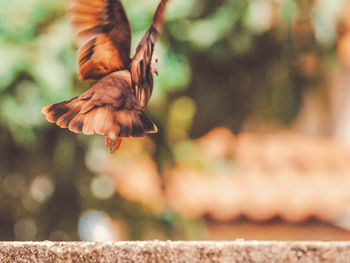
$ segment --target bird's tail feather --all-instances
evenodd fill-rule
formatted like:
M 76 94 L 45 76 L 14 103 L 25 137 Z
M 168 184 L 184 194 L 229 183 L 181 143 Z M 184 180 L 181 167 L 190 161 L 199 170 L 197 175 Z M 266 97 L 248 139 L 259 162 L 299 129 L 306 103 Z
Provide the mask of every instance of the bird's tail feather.
M 146 133 L 153 133 L 157 132 L 157 126 L 140 110 L 136 110 L 116 109 L 109 105 L 105 105 L 90 107 L 88 106 L 89 100 L 85 100 L 78 97 L 58 103 L 49 105 L 43 108 L 42 112 L 46 117 L 49 122 L 54 123 L 63 128 L 67 128 L 76 133 L 83 133 L 88 135 L 93 134 L 100 134 L 105 136 L 107 145 L 112 152 L 118 148 L 121 142 L 122 138 L 129 137 L 141 137 Z

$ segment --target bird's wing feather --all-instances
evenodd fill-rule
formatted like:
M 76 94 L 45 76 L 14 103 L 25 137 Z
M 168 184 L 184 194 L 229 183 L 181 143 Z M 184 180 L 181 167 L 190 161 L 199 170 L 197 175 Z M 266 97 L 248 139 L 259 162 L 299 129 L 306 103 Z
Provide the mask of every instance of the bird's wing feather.
M 131 34 L 129 22 L 120 0 L 70 0 L 69 5 L 69 12 L 71 19 L 71 23 L 76 35 L 76 42 L 78 46 L 78 60 L 79 78 L 83 80 L 97 80 L 114 71 L 127 68 L 130 62 L 130 56 Z
M 152 24 L 141 40 L 138 46 L 137 45 L 136 53 L 131 62 L 130 69 L 135 95 L 139 101 L 141 108 L 146 107 L 151 96 L 153 87 L 153 79 L 151 69 L 151 65 L 154 47 L 159 35 L 162 30 L 162 23 L 163 25 L 165 7 L 168 0 L 161 0 L 155 13 Z
M 54 123 L 63 128 L 67 128 L 72 131 L 77 133 L 92 134 L 101 134 L 105 136 L 108 147 L 113 151 L 120 145 L 121 138 L 130 137 L 142 137 L 146 133 L 153 133 L 157 132 L 157 128 L 153 122 L 142 112 L 134 95 L 130 87 L 131 83 L 129 72 L 125 70 L 113 73 L 103 78 L 89 89 L 79 96 L 63 102 L 49 105 L 43 108 L 42 112 L 46 115 L 46 119 L 50 122 Z

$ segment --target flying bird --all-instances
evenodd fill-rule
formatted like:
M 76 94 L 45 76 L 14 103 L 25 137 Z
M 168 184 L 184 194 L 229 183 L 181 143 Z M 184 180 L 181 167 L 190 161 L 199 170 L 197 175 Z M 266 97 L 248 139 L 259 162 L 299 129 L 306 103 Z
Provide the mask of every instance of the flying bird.
M 123 138 L 130 137 L 141 137 L 148 133 L 157 133 L 157 127 L 143 112 L 149 101 L 153 90 L 153 74 L 157 73 L 157 59 L 153 53 L 154 47 L 162 28 L 167 0 L 161 0 L 156 10 L 152 23 L 138 45 L 134 57 L 130 59 L 131 33 L 129 21 L 120 0 L 70 0 L 68 9 L 71 19 L 71 23 L 76 36 L 78 63 L 78 73 L 80 80 L 95 81 L 92 87 L 77 97 L 58 103 L 48 105 L 41 110 L 48 121 L 76 133 L 93 134 L 100 134 L 105 136 L 107 147 L 113 152 L 118 149 Z

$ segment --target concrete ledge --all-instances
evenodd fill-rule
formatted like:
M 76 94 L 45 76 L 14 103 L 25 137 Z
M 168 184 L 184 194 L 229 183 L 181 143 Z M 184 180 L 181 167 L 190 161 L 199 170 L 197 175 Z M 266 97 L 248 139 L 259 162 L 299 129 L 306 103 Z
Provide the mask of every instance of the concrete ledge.
M 240 241 L 217 242 L 211 241 L 207 242 L 155 241 L 129 242 L 46 242 L 0 242 L 0 262 L 136 262 L 246 262 L 266 262 L 270 263 L 277 262 L 350 262 L 350 242 L 296 242 Z

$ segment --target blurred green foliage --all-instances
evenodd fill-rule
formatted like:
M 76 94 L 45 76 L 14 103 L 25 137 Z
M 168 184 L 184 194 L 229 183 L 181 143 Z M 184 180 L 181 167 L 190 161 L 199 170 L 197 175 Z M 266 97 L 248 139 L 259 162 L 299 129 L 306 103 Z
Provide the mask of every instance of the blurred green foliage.
M 336 19 L 345 1 L 331 1 L 318 7 L 314 1 L 223 0 L 172 0 L 169 5 L 164 32 L 156 48 L 159 59 L 159 78 L 155 80 L 154 94 L 147 113 L 158 125 L 159 133 L 151 136 L 156 146 L 153 156 L 160 170 L 176 160 L 186 159 L 184 153 L 191 151 L 191 139 L 196 138 L 217 126 L 225 126 L 238 133 L 248 119 L 258 123 L 267 121 L 287 125 L 294 119 L 299 109 L 304 90 L 317 87 L 327 69 L 326 59 L 335 56 Z M 40 111 L 44 105 L 70 98 L 88 88 L 89 84 L 78 81 L 76 73 L 76 56 L 64 1 L 37 0 L 0 1 L 0 236 L 1 240 L 26 239 L 79 240 L 77 227 L 80 214 L 87 209 L 100 209 L 123 219 L 130 225 L 132 239 L 142 239 L 148 227 L 158 228 L 169 238 L 174 238 L 175 230 L 191 233 L 203 228 L 201 221 L 190 222 L 180 218 L 171 211 L 157 214 L 138 204 L 133 203 L 116 196 L 108 200 L 98 200 L 91 194 L 90 185 L 93 174 L 86 168 L 84 160 L 87 149 L 93 147 L 95 140 L 90 136 L 76 135 L 46 122 Z M 133 50 L 149 25 L 158 2 L 151 0 L 123 1 L 129 17 L 133 33 Z M 53 192 L 48 198 L 41 201 L 35 200 L 31 194 L 34 179 L 43 174 L 54 185 Z M 303 54 L 315 54 L 321 65 L 311 76 L 300 69 L 297 58 Z M 292 20 L 299 20 L 311 25 L 309 32 L 293 32 Z M 98 137 L 99 145 L 103 145 L 103 138 Z

